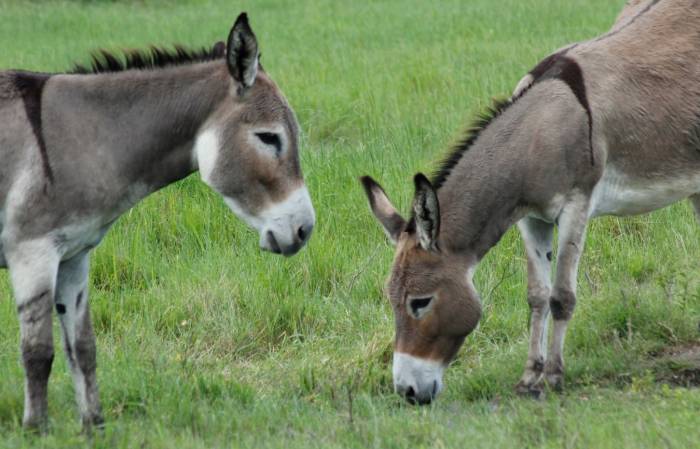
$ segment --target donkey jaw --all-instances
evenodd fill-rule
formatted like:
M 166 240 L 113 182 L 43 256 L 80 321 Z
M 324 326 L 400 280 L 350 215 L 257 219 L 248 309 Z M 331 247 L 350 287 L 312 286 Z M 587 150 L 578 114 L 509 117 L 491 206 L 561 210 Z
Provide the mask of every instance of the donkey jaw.
M 442 390 L 443 387 L 442 378 L 445 366 L 442 362 L 416 357 L 405 353 L 395 352 L 393 360 L 393 375 L 395 391 L 406 399 L 409 403 L 423 405 L 428 404 L 434 400 Z
M 315 212 L 307 188 L 303 186 L 289 194 L 285 200 L 270 206 L 255 216 L 246 212 L 235 199 L 228 197 L 223 198 L 233 212 L 250 226 L 257 230 L 260 236 L 259 245 L 263 250 L 286 256 L 294 255 L 304 246 L 311 236 L 315 223 Z

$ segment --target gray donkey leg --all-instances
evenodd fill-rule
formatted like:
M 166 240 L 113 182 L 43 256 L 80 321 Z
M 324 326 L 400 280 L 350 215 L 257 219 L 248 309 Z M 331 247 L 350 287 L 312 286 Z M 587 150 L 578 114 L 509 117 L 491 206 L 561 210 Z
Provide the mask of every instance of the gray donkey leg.
M 54 353 L 52 327 L 52 313 L 56 276 L 60 258 L 50 238 L 40 238 L 19 243 L 13 242 L 4 242 L 4 249 L 10 273 L 20 324 L 22 359 L 25 371 L 25 399 L 23 421 L 24 427 L 46 430 L 47 418 L 47 389 Z
M 76 398 L 83 425 L 84 430 L 89 433 L 93 425 L 99 426 L 103 423 L 96 379 L 96 349 L 95 338 L 91 321 L 88 300 L 88 288 L 89 252 L 84 252 L 67 261 L 61 263 L 59 267 L 56 294 L 56 309 L 60 319 L 62 329 L 65 354 L 70 367 L 73 379 Z
M 549 313 L 549 302 L 551 291 L 551 271 L 552 241 L 554 225 L 534 218 L 527 217 L 519 221 L 518 225 L 524 241 L 528 260 L 528 301 L 530 308 L 530 341 L 527 361 L 524 372 L 516 387 L 517 393 L 541 396 L 541 380 L 543 375 L 545 360 L 545 348 L 547 337 L 547 320 Z
M 563 359 L 563 350 L 566 331 L 575 307 L 578 265 L 583 248 L 588 217 L 589 198 L 581 195 L 564 206 L 558 220 L 559 233 L 557 263 L 554 286 L 550 302 L 550 307 L 553 319 L 553 332 L 545 365 L 545 375 L 547 383 L 554 389 L 561 389 L 563 385 L 564 364 Z

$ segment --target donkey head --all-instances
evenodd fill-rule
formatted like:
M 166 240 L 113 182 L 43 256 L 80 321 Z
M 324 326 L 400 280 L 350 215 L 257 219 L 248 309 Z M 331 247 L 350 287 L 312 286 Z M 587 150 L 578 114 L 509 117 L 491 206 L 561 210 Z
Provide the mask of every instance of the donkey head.
M 396 210 L 381 187 L 368 176 L 361 179 L 368 197 L 371 209 L 396 247 L 394 262 L 387 284 L 387 292 L 394 312 L 396 328 L 393 374 L 395 390 L 410 402 L 422 404 L 430 403 L 442 389 L 442 375 L 445 368 L 454 357 L 466 336 L 475 329 L 481 314 L 480 301 L 463 268 L 465 264 L 461 258 L 442 249 L 440 245 L 440 214 L 437 194 L 425 175 L 419 174 L 414 178 L 416 191 L 413 203 L 413 218 L 407 222 Z
M 222 195 L 227 205 L 241 218 L 259 232 L 261 248 L 278 254 L 291 255 L 297 252 L 310 237 L 315 221 L 315 214 L 303 177 L 299 159 L 299 128 L 295 115 L 281 92 L 260 66 L 257 41 L 244 12 L 237 19 L 229 34 L 226 56 L 228 86 L 226 97 L 200 133 L 195 144 L 195 157 L 203 180 Z

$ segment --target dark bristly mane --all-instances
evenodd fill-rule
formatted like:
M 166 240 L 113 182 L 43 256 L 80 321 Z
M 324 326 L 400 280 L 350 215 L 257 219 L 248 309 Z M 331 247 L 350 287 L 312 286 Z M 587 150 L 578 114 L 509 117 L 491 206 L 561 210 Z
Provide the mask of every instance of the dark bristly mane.
M 477 115 L 476 119 L 472 123 L 467 129 L 465 137 L 451 150 L 441 163 L 432 180 L 433 187 L 437 189 L 441 187 L 447 179 L 451 172 L 458 163 L 462 157 L 476 141 L 482 131 L 508 108 L 517 99 L 494 99 L 492 104 L 485 110 Z
M 148 70 L 171 66 L 182 65 L 215 60 L 225 56 L 225 46 L 224 42 L 219 42 L 210 48 L 190 49 L 177 45 L 171 49 L 153 46 L 145 50 L 125 50 L 120 53 L 109 52 L 105 50 L 98 50 L 91 55 L 91 62 L 89 67 L 77 64 L 69 73 L 76 74 L 93 74 L 119 72 L 134 69 Z

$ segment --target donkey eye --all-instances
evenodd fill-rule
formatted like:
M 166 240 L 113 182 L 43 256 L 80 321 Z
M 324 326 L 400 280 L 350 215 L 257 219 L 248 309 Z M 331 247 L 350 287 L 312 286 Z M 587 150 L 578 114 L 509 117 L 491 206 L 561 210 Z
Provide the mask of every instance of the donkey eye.
M 275 148 L 276 154 L 278 157 L 280 154 L 282 149 L 281 142 L 280 138 L 278 134 L 265 132 L 256 133 L 256 137 L 265 144 L 271 146 Z
M 421 315 L 430 304 L 434 297 L 427 297 L 425 298 L 414 298 L 409 301 L 409 306 L 413 316 L 417 318 L 421 318 Z

